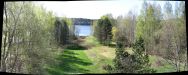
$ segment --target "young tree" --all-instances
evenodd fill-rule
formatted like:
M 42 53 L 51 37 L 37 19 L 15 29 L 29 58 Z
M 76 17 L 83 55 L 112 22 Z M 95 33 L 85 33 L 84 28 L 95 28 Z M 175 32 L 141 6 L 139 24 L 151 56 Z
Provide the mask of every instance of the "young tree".
M 65 18 L 64 19 L 56 18 L 55 27 L 55 36 L 56 40 L 59 44 L 61 46 L 62 44 L 62 46 L 66 44 L 68 44 L 69 38 L 69 27 L 67 26 L 67 22 Z
M 166 19 L 164 23 L 163 30 L 167 33 L 163 33 L 163 38 L 160 39 L 164 40 L 168 40 L 166 41 L 161 42 L 167 45 L 162 46 L 162 48 L 166 50 L 165 55 L 163 55 L 167 62 L 174 66 L 176 70 L 176 71 L 180 72 L 178 71 L 186 70 L 186 68 L 185 67 L 187 63 L 186 54 L 185 55 L 187 47 L 185 46 L 186 44 L 186 35 L 185 30 L 186 32 L 185 25 L 185 20 L 183 15 L 185 15 L 180 13 L 183 13 L 185 9 L 183 8 L 185 8 L 183 3 L 181 4 L 176 5 L 175 15 L 172 14 L 172 5 L 168 2 L 166 2 L 166 6 L 165 4 L 164 9 L 167 11 L 164 14 Z M 181 69 L 182 65 L 185 68 L 183 69 Z M 181 63 L 185 63 L 184 66 L 182 64 L 181 66 Z M 179 9 L 184 9 L 179 11 L 178 11 Z M 172 17 L 170 16 L 174 16 L 177 18 Z M 182 8 L 181 6 L 182 4 Z
M 133 52 L 135 53 L 131 54 L 130 54 L 123 49 L 125 49 L 124 42 L 121 42 L 127 39 L 126 38 L 122 36 L 123 37 L 118 37 L 121 38 L 117 40 L 116 52 L 116 56 L 114 60 L 114 67 L 109 65 L 105 66 L 104 69 L 105 69 L 110 73 L 151 73 L 155 72 L 154 70 L 150 68 L 149 60 L 148 55 L 149 54 L 144 54 L 144 41 L 141 37 L 137 40 L 136 41 L 134 45 L 133 46 Z
M 126 26 L 124 28 L 126 29 L 124 29 L 126 34 L 128 34 L 126 36 L 128 40 L 129 41 L 126 41 L 128 46 L 131 47 L 132 47 L 133 41 L 134 43 L 135 35 L 134 37 L 135 29 L 136 24 L 135 26 L 136 22 L 136 18 L 135 13 L 134 13 L 131 11 L 129 11 L 127 15 L 127 16 L 124 17 L 123 22 L 123 26 Z
M 146 48 L 145 52 L 151 54 L 156 54 L 157 50 L 157 47 L 154 46 L 159 44 L 158 41 L 160 37 L 159 38 L 159 34 L 161 27 L 161 22 L 160 22 L 162 19 L 161 11 L 160 9 L 160 5 L 156 6 L 155 4 L 145 3 L 143 4 L 145 4 L 143 8 L 145 9 L 141 10 L 141 16 L 140 14 L 137 20 L 136 33 L 136 38 L 141 37 L 144 39 L 145 43 L 145 48 Z
M 101 44 L 105 45 L 109 45 L 110 44 L 112 39 L 112 35 L 111 31 L 112 29 L 112 25 L 108 17 L 106 16 L 102 16 L 101 19 L 100 18 L 97 22 L 97 25 L 95 29 L 96 29 L 94 33 L 95 33 L 97 38 Z

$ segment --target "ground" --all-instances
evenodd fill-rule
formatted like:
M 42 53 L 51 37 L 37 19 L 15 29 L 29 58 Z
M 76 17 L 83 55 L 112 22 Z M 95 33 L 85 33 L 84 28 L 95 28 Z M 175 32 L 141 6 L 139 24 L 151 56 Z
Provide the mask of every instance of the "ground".
M 51 66 L 46 67 L 47 70 L 49 74 L 68 74 L 75 73 L 73 74 L 88 73 L 107 73 L 103 68 L 104 65 L 109 64 L 113 64 L 113 60 L 115 56 L 115 44 L 113 43 L 111 47 L 99 45 L 96 41 L 96 39 L 92 37 L 89 37 L 85 39 L 86 40 L 81 39 L 82 41 L 83 42 L 79 44 L 82 46 L 88 46 L 88 48 L 80 48 L 74 49 L 70 48 L 62 49 L 63 51 L 58 54 L 56 59 L 59 61 L 58 64 Z M 158 73 L 163 72 L 171 72 L 176 70 L 170 65 L 162 58 L 158 56 L 150 55 L 149 57 L 151 65 L 151 67 L 155 69 Z M 132 50 L 132 48 L 126 48 L 125 52 L 126 51 L 128 51 L 130 54 L 133 53 Z

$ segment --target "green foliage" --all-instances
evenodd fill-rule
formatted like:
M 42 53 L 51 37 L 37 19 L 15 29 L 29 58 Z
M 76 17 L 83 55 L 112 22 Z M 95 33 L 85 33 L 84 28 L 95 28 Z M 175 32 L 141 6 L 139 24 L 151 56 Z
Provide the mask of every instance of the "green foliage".
M 93 47 L 100 46 L 100 45 L 96 38 L 92 36 L 87 36 L 89 37 L 86 37 L 84 42 L 83 45 L 89 48 Z
M 154 4 L 148 3 L 144 1 L 141 13 L 136 20 L 136 15 L 131 11 L 124 17 L 120 16 L 116 19 L 113 18 L 111 14 L 104 15 L 98 21 L 94 20 L 93 23 L 94 37 L 91 36 L 84 39 L 84 43 L 76 43 L 70 44 L 76 37 L 74 33 L 74 27 L 71 19 L 65 17 L 61 18 L 56 18 L 51 11 L 47 12 L 42 6 L 37 6 L 32 2 L 5 2 L 4 4 L 3 25 L 2 42 L 0 68 L 2 72 L 28 73 L 35 74 L 47 74 L 45 70 L 44 71 L 44 66 L 51 64 L 57 68 L 51 67 L 47 70 L 53 74 L 59 74 L 57 71 L 63 72 L 61 74 L 73 72 L 77 73 L 78 72 L 94 72 L 95 68 L 99 72 L 105 72 L 102 67 L 110 73 L 151 73 L 156 72 L 150 68 L 151 64 L 149 63 L 149 55 L 159 55 L 156 57 L 162 57 L 170 64 L 165 64 L 157 69 L 158 71 L 165 70 L 173 71 L 174 68 L 177 71 L 183 71 L 187 70 L 187 50 L 185 8 L 185 2 L 183 1 L 176 3 L 175 10 L 175 14 L 173 14 L 172 5 L 168 1 L 164 6 L 164 13 L 161 12 L 161 8 L 159 4 Z M 113 66 L 112 67 L 111 59 L 114 58 L 113 50 L 111 42 L 116 41 L 116 52 L 114 52 L 116 55 Z M 58 47 L 67 45 L 66 50 L 63 54 L 58 52 L 64 51 L 61 49 L 57 49 Z M 87 56 L 92 58 L 94 64 L 93 66 L 91 62 Z M 100 44 L 107 45 L 110 47 L 102 46 Z M 110 62 L 110 65 L 103 65 Z M 60 57 L 54 59 L 56 55 Z M 87 49 L 94 49 L 92 50 L 85 50 Z M 84 54 L 88 52 L 88 55 Z M 154 61 L 154 59 L 150 60 L 150 61 Z M 127 52 L 131 50 L 132 52 Z M 129 48 L 125 47 L 129 46 Z M 84 50 L 86 51 L 79 51 Z
M 162 56 L 166 59 L 171 60 L 170 64 L 173 65 L 177 72 L 186 70 L 186 67 L 185 67 L 187 63 L 187 60 L 185 56 L 186 54 L 185 55 L 187 47 L 188 46 L 184 46 L 187 45 L 186 38 L 186 29 L 185 20 L 183 12 L 184 12 L 184 7 L 180 7 L 184 5 L 180 3 L 179 2 L 178 6 L 176 5 L 179 8 L 177 9 L 176 7 L 176 14 L 172 16 L 176 16 L 174 17 L 176 18 L 172 18 L 164 21 L 164 25 L 162 29 L 162 30 L 166 32 L 167 33 L 162 33 L 163 37 L 163 38 L 160 39 L 164 40 L 168 40 L 166 41 L 162 41 L 162 43 L 166 44 L 161 48 L 165 49 L 165 55 Z M 180 67 L 184 66 L 179 64 L 181 63 L 179 62 L 183 62 L 184 64 L 185 69 L 184 67 L 184 69 Z M 170 18 L 171 16 L 172 15 L 166 15 L 167 18 Z M 166 8 L 164 9 L 168 10 L 170 9 Z M 174 62 L 175 61 L 177 62 Z
M 173 66 L 178 70 L 176 71 L 180 71 L 180 67 L 179 62 L 172 62 L 175 61 L 187 61 L 180 58 L 185 55 L 180 53 L 186 49 L 186 47 L 182 45 L 186 45 L 185 37 L 182 37 L 183 35 L 185 36 L 185 34 L 184 34 L 186 30 L 184 29 L 185 27 L 184 2 L 176 3 L 175 10 L 175 16 L 173 13 L 172 6 L 169 1 L 168 3 L 167 1 L 165 5 L 164 6 L 165 13 L 161 13 L 161 7 L 158 5 L 157 7 L 156 4 L 151 4 L 144 2 L 146 3 L 143 3 L 144 6 L 142 11 L 138 18 L 137 22 L 136 33 L 136 38 L 142 37 L 144 39 L 146 51 L 147 53 L 152 54 L 159 55 L 165 58 L 166 59 L 170 59 L 174 61 L 170 61 L 171 64 L 177 66 Z M 178 59 L 173 59 L 176 58 Z M 181 17 L 181 21 L 180 19 Z M 183 42 L 184 40 L 184 44 Z M 175 64 L 172 64 L 173 63 Z
M 144 54 L 144 41 L 141 37 L 137 40 L 136 41 L 134 45 L 133 46 L 133 51 L 134 53 L 130 55 L 128 52 L 124 51 L 125 47 L 124 48 L 124 44 L 125 43 L 121 42 L 125 40 L 124 37 L 120 37 L 122 38 L 118 40 L 117 43 L 116 52 L 116 56 L 114 60 L 114 67 L 113 67 L 109 65 L 105 66 L 105 68 L 108 72 L 113 73 L 151 73 L 155 72 L 154 70 L 150 68 L 149 60 L 148 55 L 149 54 Z
M 63 19 L 61 20 L 57 18 L 55 24 L 55 37 L 57 41 L 60 45 L 64 45 L 68 44 L 69 40 L 69 27 L 67 25 L 66 19 Z
M 95 30 L 97 29 L 95 29 L 97 25 L 97 20 L 92 20 L 92 34 L 95 38 L 96 36 L 96 31 Z
M 90 70 L 90 67 L 92 66 L 92 62 L 87 56 L 84 51 L 81 50 L 83 49 L 79 50 L 73 50 L 65 49 L 62 53 L 61 51 L 59 55 L 54 55 L 57 57 L 54 59 L 58 60 L 57 62 L 59 63 L 54 66 L 48 65 L 48 67 L 46 68 L 49 74 L 59 74 L 57 75 L 62 74 L 76 74 L 88 73 L 93 70 Z
M 131 12 L 133 11 L 128 11 L 130 12 L 125 16 L 124 17 L 122 16 L 118 16 L 117 20 L 116 20 L 115 24 L 112 29 L 113 39 L 113 41 L 117 41 L 115 40 L 119 39 L 119 36 L 123 36 L 126 37 L 127 40 L 123 41 L 126 42 L 125 45 L 131 47 L 135 39 L 135 35 L 136 23 L 136 18 L 135 13 Z
M 97 25 L 95 29 L 95 32 L 94 33 L 97 39 L 99 40 L 100 44 L 107 45 L 109 45 L 110 44 L 112 39 L 112 35 L 111 31 L 112 29 L 112 25 L 108 17 L 106 16 L 102 16 L 101 19 L 100 18 L 97 22 Z
M 5 11 L 4 16 L 3 31 L 3 40 L 2 42 L 4 43 L 3 47 L 4 47 L 2 52 L 5 53 L 5 52 L 8 54 L 3 54 L 2 57 L 6 57 L 6 55 L 10 55 L 11 57 L 6 58 L 6 60 L 1 60 L 1 62 L 6 62 L 5 65 L 8 65 L 0 68 L 7 72 L 24 73 L 40 74 L 44 74 L 45 72 L 43 68 L 43 66 L 48 63 L 47 62 L 48 58 L 51 58 L 51 50 L 55 45 L 53 41 L 54 41 L 53 34 L 53 29 L 54 17 L 53 13 L 49 12 L 45 12 L 47 11 L 42 7 L 35 6 L 32 2 L 5 2 Z M 8 62 L 8 61 L 12 61 L 13 62 Z M 10 44 L 8 45 L 5 44 Z
M 158 5 L 157 7 L 156 4 L 154 4 L 146 3 L 144 8 L 146 9 L 141 10 L 141 12 L 142 10 L 141 15 L 138 16 L 136 28 L 136 38 L 142 37 L 144 40 L 145 44 L 146 52 L 152 54 L 156 54 L 158 50 L 157 48 L 159 47 L 155 47 L 155 45 L 159 45 L 159 41 L 158 43 L 160 37 L 159 34 L 161 27 L 162 29 L 161 20 L 162 20 L 161 7 Z
M 117 28 L 113 26 L 112 28 L 112 32 L 113 38 L 112 36 L 112 41 L 115 41 L 117 35 L 116 34 L 117 32 Z
M 151 73 L 156 72 L 154 70 L 150 68 L 151 63 L 150 65 L 149 62 L 148 54 L 145 54 L 144 41 L 141 37 L 137 40 L 136 41 L 133 47 L 133 53 L 134 51 L 133 57 L 136 57 L 134 59 L 136 66 L 138 70 L 137 69 L 138 73 Z

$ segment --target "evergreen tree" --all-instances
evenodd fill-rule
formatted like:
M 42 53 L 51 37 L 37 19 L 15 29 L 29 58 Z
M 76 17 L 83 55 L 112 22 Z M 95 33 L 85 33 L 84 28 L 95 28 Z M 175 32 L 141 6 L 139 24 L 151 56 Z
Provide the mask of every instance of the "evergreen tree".
M 68 28 L 67 23 L 65 19 L 60 20 L 59 18 L 56 18 L 55 25 L 55 37 L 57 42 L 61 45 L 69 44 L 68 43 L 69 38 L 68 40 L 69 37 L 69 26 Z
M 101 44 L 105 45 L 109 45 L 111 43 L 112 37 L 112 31 L 111 33 L 112 29 L 112 25 L 108 17 L 106 16 L 102 16 L 101 19 L 100 18 L 97 22 L 97 26 L 95 26 L 95 29 L 94 34 L 96 38 L 97 38 L 100 43 Z
M 114 66 L 112 66 L 108 65 L 103 68 L 106 70 L 110 73 L 151 73 L 155 72 L 154 70 L 150 68 L 149 60 L 148 55 L 149 54 L 144 54 L 144 41 L 141 37 L 137 40 L 136 41 L 134 45 L 133 46 L 133 52 L 135 53 L 131 54 L 130 54 L 127 52 L 125 50 L 124 42 L 121 41 L 128 40 L 124 37 L 120 37 L 122 38 L 117 41 L 116 52 L 116 56 L 114 60 Z

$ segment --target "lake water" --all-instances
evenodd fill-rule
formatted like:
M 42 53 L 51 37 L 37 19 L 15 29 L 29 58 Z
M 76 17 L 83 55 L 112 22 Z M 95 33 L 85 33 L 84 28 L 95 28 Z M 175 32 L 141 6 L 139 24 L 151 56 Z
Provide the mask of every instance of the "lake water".
M 92 32 L 91 27 L 91 25 L 75 25 L 75 34 L 78 34 L 80 36 L 87 36 L 91 35 L 91 30 Z

